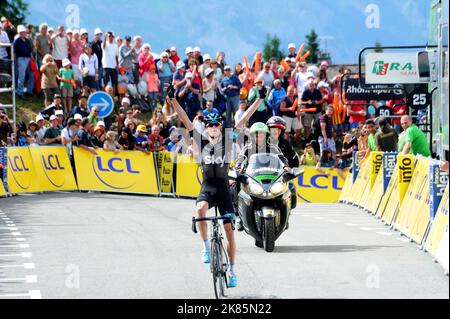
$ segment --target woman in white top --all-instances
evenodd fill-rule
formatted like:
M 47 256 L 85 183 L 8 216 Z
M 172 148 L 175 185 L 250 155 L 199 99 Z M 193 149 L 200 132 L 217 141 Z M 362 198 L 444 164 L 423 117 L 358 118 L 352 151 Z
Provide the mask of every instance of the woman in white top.
M 217 80 L 215 78 L 214 74 L 214 70 L 211 68 L 207 68 L 205 71 L 205 77 L 203 80 L 203 98 L 207 101 L 214 101 L 216 97 L 216 95 L 215 91 L 218 86 Z

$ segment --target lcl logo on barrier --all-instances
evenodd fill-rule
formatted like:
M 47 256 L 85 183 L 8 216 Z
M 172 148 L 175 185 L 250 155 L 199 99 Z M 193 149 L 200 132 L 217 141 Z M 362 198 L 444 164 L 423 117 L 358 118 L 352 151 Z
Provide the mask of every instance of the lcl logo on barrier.
M 11 175 L 16 183 L 21 189 L 26 190 L 30 188 L 31 182 L 31 181 L 27 172 L 29 173 L 30 169 L 25 163 L 25 161 L 23 157 L 19 155 L 17 155 L 12 157 L 8 157 L 8 159 L 10 166 L 11 171 Z
M 65 174 L 60 172 L 65 170 L 65 167 L 61 163 L 60 158 L 55 154 L 48 155 L 42 155 L 41 160 L 42 166 L 46 177 L 51 184 L 57 188 L 61 188 L 65 183 Z
M 399 168 L 399 183 L 408 183 L 411 181 L 413 173 L 413 165 L 412 167 L 413 161 L 414 160 L 408 157 L 403 157 L 400 159 Z
M 330 177 L 326 175 L 322 174 L 318 174 L 320 175 L 315 175 L 310 178 L 309 185 L 308 183 L 304 184 L 304 177 L 303 175 L 298 177 L 298 184 L 300 187 L 309 188 L 325 189 L 329 189 L 330 187 L 335 190 L 341 190 L 343 189 L 338 186 L 339 180 L 339 176 L 331 176 L 331 186 L 330 183 Z M 326 183 L 322 182 L 319 182 L 319 180 L 326 180 Z
M 131 160 L 128 158 L 125 159 L 117 157 L 113 157 L 107 160 L 103 161 L 100 156 L 95 156 L 92 162 L 92 166 L 95 174 L 99 181 L 108 187 L 115 189 L 126 189 L 132 187 L 135 183 L 128 184 L 125 186 L 119 184 L 130 180 L 123 174 L 139 175 L 140 171 L 133 169 Z

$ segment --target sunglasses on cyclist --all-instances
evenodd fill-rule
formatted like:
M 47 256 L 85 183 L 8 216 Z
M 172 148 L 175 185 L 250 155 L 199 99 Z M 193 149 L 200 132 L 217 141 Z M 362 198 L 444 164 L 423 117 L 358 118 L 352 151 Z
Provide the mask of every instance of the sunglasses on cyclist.
M 215 128 L 220 126 L 220 123 L 210 123 L 212 124 L 207 124 L 206 127 L 210 128 L 214 127 L 212 128 Z

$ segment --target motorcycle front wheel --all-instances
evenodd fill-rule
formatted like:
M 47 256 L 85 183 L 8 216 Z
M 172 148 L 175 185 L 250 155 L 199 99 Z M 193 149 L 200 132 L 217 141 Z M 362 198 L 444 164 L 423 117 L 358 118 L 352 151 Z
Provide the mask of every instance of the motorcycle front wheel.
M 263 244 L 265 251 L 270 252 L 274 251 L 275 243 L 275 222 L 273 218 L 269 219 L 265 219 L 264 221 L 263 232 Z

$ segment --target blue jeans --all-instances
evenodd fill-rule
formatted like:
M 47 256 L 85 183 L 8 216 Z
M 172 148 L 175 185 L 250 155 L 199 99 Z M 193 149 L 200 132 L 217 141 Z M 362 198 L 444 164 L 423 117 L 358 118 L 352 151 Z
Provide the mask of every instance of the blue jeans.
M 157 105 L 157 92 L 148 92 L 148 98 L 150 106 L 152 110 L 156 109 Z
M 231 113 L 235 114 L 238 109 L 240 99 L 239 95 L 235 95 L 237 96 L 229 97 L 230 96 L 227 97 L 226 112 L 226 127 L 228 128 L 232 127 Z
M 30 58 L 17 57 L 18 71 L 18 84 L 17 89 L 18 87 L 17 93 L 19 96 L 23 96 L 24 92 L 24 84 L 26 75 L 28 74 L 29 78 L 27 85 L 27 93 L 31 94 L 33 90 L 34 86 L 34 75 L 31 71 L 30 66 L 29 68 Z
M 170 84 L 172 79 L 172 77 L 162 77 L 161 76 L 160 81 L 159 89 L 161 93 L 161 105 L 164 105 L 166 96 L 167 96 L 167 88 L 165 88 L 165 84 Z

